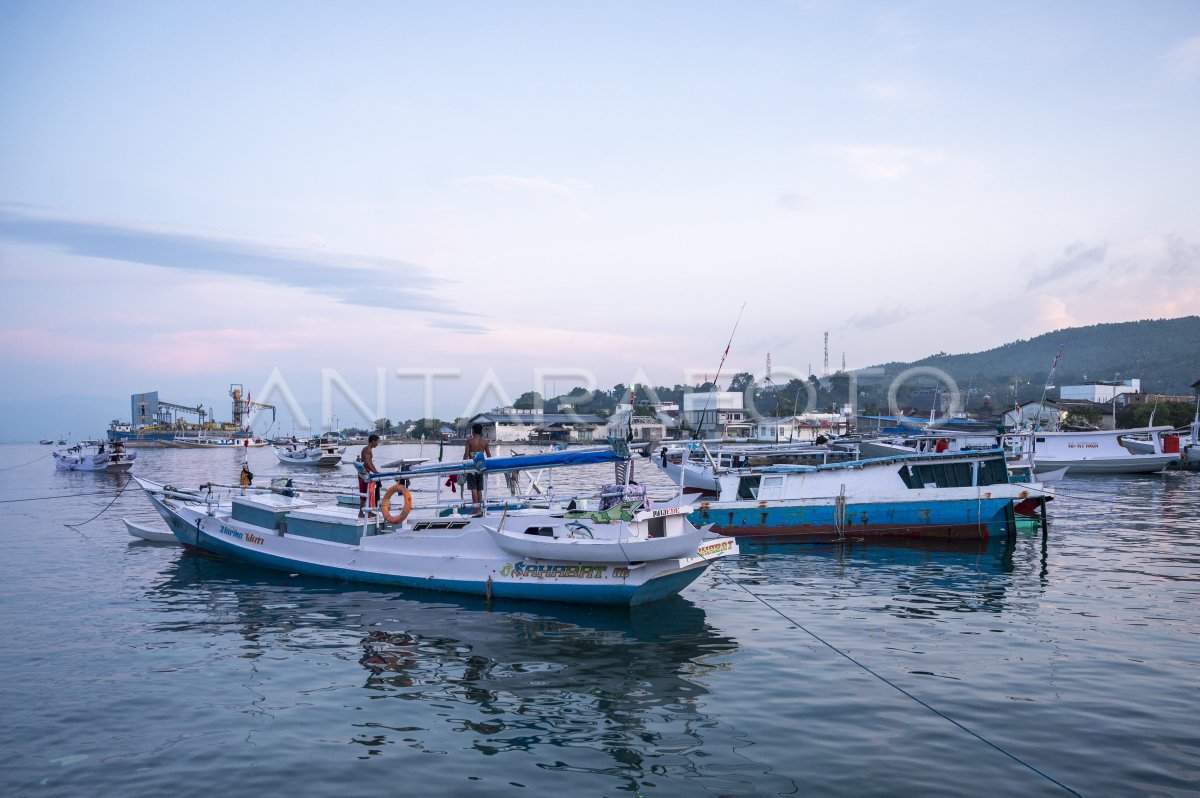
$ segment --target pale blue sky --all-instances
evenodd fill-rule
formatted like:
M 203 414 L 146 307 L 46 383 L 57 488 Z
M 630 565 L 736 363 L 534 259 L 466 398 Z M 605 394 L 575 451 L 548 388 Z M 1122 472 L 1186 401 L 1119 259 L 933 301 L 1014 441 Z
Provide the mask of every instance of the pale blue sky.
M 1200 295 L 1200 3 L 863 3 L 366 3 L 0 2 L 0 365 L 6 372 L 0 404 L 79 394 L 107 398 L 94 427 L 128 413 L 127 394 L 156 389 L 173 401 L 219 403 L 230 381 L 261 387 L 276 367 L 304 402 L 320 398 L 320 369 L 334 369 L 373 403 L 376 369 L 386 367 L 388 413 L 401 418 L 421 412 L 417 382 L 394 379 L 395 368 L 457 369 L 462 377 L 437 382 L 438 414 L 459 414 L 491 370 L 513 397 L 534 386 L 534 370 L 587 370 L 604 386 L 643 375 L 669 385 L 715 368 L 741 303 L 748 303 L 725 372 L 762 369 L 768 351 L 777 370 L 820 368 L 823 331 L 830 331 L 831 364 L 857 367 L 939 351 L 974 351 L 1064 326 L 1197 313 Z

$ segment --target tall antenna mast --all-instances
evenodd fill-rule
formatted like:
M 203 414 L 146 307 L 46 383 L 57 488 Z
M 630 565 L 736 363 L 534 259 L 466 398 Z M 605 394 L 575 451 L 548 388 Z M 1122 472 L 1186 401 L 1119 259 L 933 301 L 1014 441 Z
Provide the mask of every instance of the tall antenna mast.
M 769 390 L 774 394 L 775 402 L 775 416 L 778 417 L 780 415 L 779 408 L 780 399 L 772 378 L 771 363 L 771 356 L 769 351 L 766 356 L 766 366 L 764 378 L 764 390 Z
M 824 348 L 823 377 L 827 377 L 829 374 L 829 349 L 828 345 L 829 337 L 827 330 L 824 334 Z

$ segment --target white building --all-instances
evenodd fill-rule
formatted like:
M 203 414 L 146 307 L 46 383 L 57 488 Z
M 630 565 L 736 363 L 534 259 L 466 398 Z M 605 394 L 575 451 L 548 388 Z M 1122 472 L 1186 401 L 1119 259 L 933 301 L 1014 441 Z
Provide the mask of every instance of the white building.
M 1003 426 L 1009 429 L 1032 428 L 1036 427 L 1041 429 L 1054 430 L 1058 429 L 1066 414 L 1052 399 L 1045 402 L 1027 402 L 1005 413 L 1003 417 Z
M 626 435 L 631 433 L 633 442 L 661 441 L 667 437 L 667 426 L 662 420 L 656 417 L 635 416 L 631 419 L 632 407 L 628 404 L 619 404 L 613 414 L 608 420 L 606 431 L 607 436 L 624 439 Z
M 1121 382 L 1092 381 L 1082 385 L 1064 386 L 1060 387 L 1060 400 L 1085 401 L 1095 403 L 1105 403 L 1112 402 L 1114 398 L 1123 394 L 1131 394 L 1140 393 L 1140 379 L 1132 379 Z
M 510 407 L 496 409 L 488 413 L 481 413 L 471 418 L 462 434 L 469 434 L 472 425 L 478 423 L 483 427 L 483 435 L 487 440 L 501 442 L 590 442 L 605 425 L 605 419 L 595 415 L 567 413 L 550 414 L 527 410 L 517 410 Z
M 806 414 L 778 417 L 762 417 L 752 423 L 751 438 L 757 441 L 768 442 L 801 442 L 812 441 L 821 435 L 831 437 L 845 434 L 848 429 L 848 420 L 846 416 L 835 414 L 806 413 Z
M 700 437 L 745 437 L 749 435 L 751 426 L 747 419 L 748 415 L 744 407 L 744 394 L 739 392 L 686 393 L 683 397 L 682 424 L 691 430 L 699 430 Z

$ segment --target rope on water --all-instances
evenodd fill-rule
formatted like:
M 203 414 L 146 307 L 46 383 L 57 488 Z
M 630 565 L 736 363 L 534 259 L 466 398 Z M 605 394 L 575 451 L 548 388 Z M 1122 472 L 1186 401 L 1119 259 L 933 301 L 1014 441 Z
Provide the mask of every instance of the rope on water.
M 827 641 L 724 572 L 722 568 L 715 569 L 721 577 L 742 590 L 761 604 L 829 649 L 860 668 L 864 671 L 948 722 L 1017 763 L 1069 793 L 1082 798 L 1080 793 L 1056 779 L 997 744 L 984 737 L 869 667 Z
M 1112 503 L 1114 497 L 1113 494 L 1109 494 L 1085 491 L 1084 492 L 1072 491 L 1057 492 L 1043 488 L 1030 488 L 1030 492 L 1036 494 L 1069 500 L 1100 502 L 1108 504 Z
M 17 465 L 0 468 L 0 471 L 4 471 L 11 470 L 27 466 L 40 461 L 41 460 L 51 456 L 51 452 L 38 457 L 33 460 Z
M 21 498 L 0 500 L 0 504 L 33 501 L 45 501 L 77 498 L 78 497 L 98 495 L 109 495 L 111 491 L 98 491 L 94 492 L 86 492 L 71 494 L 63 494 L 52 496 L 29 497 Z
M 87 524 L 104 514 L 116 501 L 122 494 L 125 489 L 132 481 L 132 477 L 127 477 L 125 482 L 118 491 L 111 501 L 97 514 L 88 520 L 78 524 L 64 524 L 64 526 L 74 529 Z

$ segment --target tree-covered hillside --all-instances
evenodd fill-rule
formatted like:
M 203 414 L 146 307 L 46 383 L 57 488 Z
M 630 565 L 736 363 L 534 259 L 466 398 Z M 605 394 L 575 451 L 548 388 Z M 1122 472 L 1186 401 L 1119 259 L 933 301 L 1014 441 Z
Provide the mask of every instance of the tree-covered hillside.
M 955 355 L 941 353 L 910 363 L 890 363 L 882 365 L 889 378 L 912 366 L 927 366 L 942 370 L 952 376 L 962 390 L 971 390 L 968 406 L 975 407 L 983 394 L 992 394 L 997 404 L 1007 405 L 1014 400 L 1023 401 L 1040 396 L 1053 360 L 1060 347 L 1062 351 L 1054 378 L 1054 385 L 1077 384 L 1091 380 L 1123 380 L 1139 377 L 1143 392 L 1192 395 L 1190 385 L 1200 378 L 1200 315 L 1180 318 L 1106 324 L 1063 329 L 1025 340 L 1019 340 L 984 352 Z

